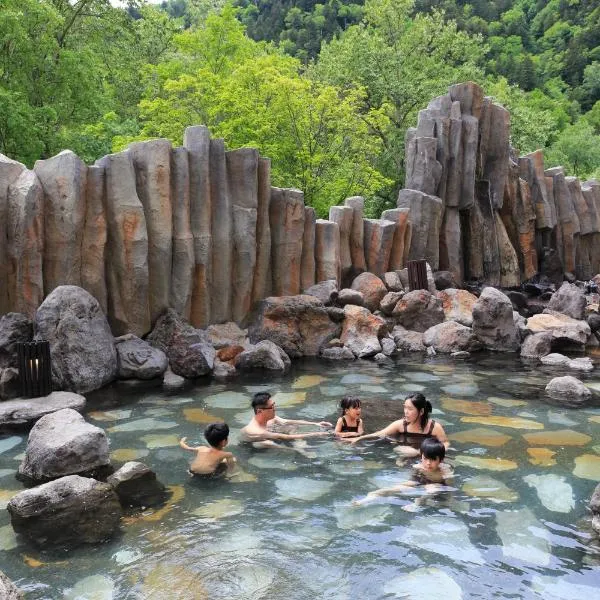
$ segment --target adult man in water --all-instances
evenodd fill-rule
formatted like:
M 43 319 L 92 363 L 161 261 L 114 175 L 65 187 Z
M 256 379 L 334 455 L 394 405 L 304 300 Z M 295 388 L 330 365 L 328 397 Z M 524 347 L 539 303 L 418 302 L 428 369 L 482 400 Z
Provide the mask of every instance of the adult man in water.
M 298 425 L 315 425 L 320 427 L 333 428 L 332 424 L 326 421 L 316 422 L 286 419 L 276 416 L 275 411 L 275 402 L 269 392 L 259 392 L 254 395 L 252 402 L 252 407 L 254 411 L 254 416 L 248 424 L 241 431 L 241 439 L 248 442 L 252 442 L 255 447 L 261 447 L 278 446 L 277 441 L 292 441 L 315 437 L 321 437 L 330 435 L 332 431 L 325 431 L 294 433 L 277 432 L 276 428 Z

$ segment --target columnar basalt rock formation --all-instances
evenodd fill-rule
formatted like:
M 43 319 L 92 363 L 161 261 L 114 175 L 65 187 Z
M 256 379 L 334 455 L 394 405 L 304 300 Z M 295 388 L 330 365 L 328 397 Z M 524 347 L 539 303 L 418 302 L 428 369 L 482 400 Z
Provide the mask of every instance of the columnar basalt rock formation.
M 406 183 L 398 193 L 397 208 L 384 211 L 380 219 L 364 219 L 364 198 L 356 196 L 330 209 L 328 220 L 317 219 L 314 209 L 304 205 L 303 191 L 271 187 L 271 161 L 250 147 L 226 152 L 224 140 L 212 139 L 206 126 L 188 127 L 181 147 L 174 149 L 166 139 L 134 143 L 125 151 L 106 156 L 88 167 L 70 150 L 37 162 L 32 170 L 0 154 L 0 315 L 14 310 L 32 317 L 43 300 L 58 286 L 73 283 L 89 291 L 107 314 L 114 335 L 146 335 L 168 307 L 198 328 L 233 320 L 242 323 L 256 302 L 270 296 L 296 295 L 322 280 L 334 280 L 340 289 L 350 287 L 356 277 L 367 270 L 383 279 L 391 272 L 404 269 L 408 260 L 425 259 L 434 271 L 449 271 L 458 285 L 468 282 L 513 288 L 541 272 L 559 283 L 566 272 L 585 280 L 600 272 L 600 183 L 567 176 L 561 166 L 545 170 L 541 150 L 520 157 L 510 145 L 510 114 L 472 82 L 452 85 L 446 94 L 432 100 L 406 135 Z

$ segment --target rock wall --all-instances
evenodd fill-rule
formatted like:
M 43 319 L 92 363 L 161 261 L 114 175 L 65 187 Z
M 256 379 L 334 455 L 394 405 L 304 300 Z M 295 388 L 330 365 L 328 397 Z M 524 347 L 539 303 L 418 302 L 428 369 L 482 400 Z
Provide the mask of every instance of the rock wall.
M 416 128 L 408 130 L 406 138 L 406 185 L 399 193 L 397 208 L 383 212 L 380 219 L 364 219 L 364 198 L 353 197 L 330 209 L 329 220 L 317 219 L 313 209 L 304 205 L 303 191 L 271 187 L 270 162 L 253 149 L 226 151 L 223 140 L 211 139 L 207 127 L 195 126 L 185 130 L 183 147 L 173 148 L 166 139 L 134 143 L 125 151 L 106 156 L 88 167 L 70 150 L 36 164 L 32 170 L 0 154 L 0 315 L 13 310 L 32 316 L 47 295 L 60 284 L 80 285 L 93 295 L 108 316 L 114 335 L 146 335 L 165 308 L 173 308 L 196 327 L 243 319 L 256 301 L 269 296 L 295 295 L 323 279 L 335 279 L 340 287 L 349 287 L 356 276 L 368 270 L 382 278 L 386 272 L 402 269 L 408 260 L 425 258 L 434 270 L 450 270 L 458 284 L 473 280 L 500 287 L 514 287 L 541 271 L 587 279 L 600 271 L 600 183 L 566 176 L 562 168 L 545 169 L 540 151 L 519 158 L 509 144 L 510 115 L 473 83 L 456 84 L 420 112 Z

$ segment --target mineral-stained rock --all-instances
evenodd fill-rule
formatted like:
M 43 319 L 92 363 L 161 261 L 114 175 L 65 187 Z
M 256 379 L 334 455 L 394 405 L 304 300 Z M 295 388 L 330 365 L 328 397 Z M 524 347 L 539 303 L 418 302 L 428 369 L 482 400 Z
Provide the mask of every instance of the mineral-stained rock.
M 53 392 L 40 401 L 40 398 L 11 400 L 0 403 L 0 431 L 5 431 L 26 429 L 30 429 L 36 421 L 45 415 L 67 408 L 81 411 L 85 407 L 86 401 L 83 396 L 69 392 Z
M 209 326 L 206 330 L 211 344 L 217 349 L 232 345 L 243 345 L 247 340 L 247 331 L 241 328 L 233 322 L 222 324 L 217 324 Z
M 364 226 L 363 222 L 364 198 L 358 196 L 345 199 L 344 205 L 353 208 L 353 218 L 352 227 L 350 235 L 350 252 L 352 261 L 353 275 L 358 275 L 366 270 L 366 264 L 364 248 Z
M 156 475 L 151 469 L 144 464 L 139 462 L 131 461 L 126 463 L 117 471 L 107 479 L 107 483 L 113 488 L 119 498 L 121 505 L 126 507 L 133 506 L 152 506 L 160 503 L 166 499 L 166 490 L 164 485 L 157 480 Z
M 383 219 L 364 219 L 364 232 L 365 254 L 367 263 L 367 267 L 370 272 L 381 278 L 388 269 L 389 259 L 397 227 L 396 222 Z
M 58 286 L 42 303 L 35 316 L 35 328 L 39 338 L 49 341 L 52 361 L 52 375 L 55 385 L 60 389 L 84 393 L 100 388 L 114 380 L 117 374 L 117 360 L 112 333 L 96 299 L 84 290 L 75 286 Z
M 241 371 L 249 371 L 259 369 L 279 371 L 283 371 L 291 365 L 290 360 L 285 351 L 270 340 L 264 340 L 250 347 L 237 355 L 234 360 L 235 368 Z
M 351 289 L 358 291 L 363 295 L 364 302 L 364 306 L 372 312 L 373 312 L 379 308 L 381 300 L 387 293 L 387 289 L 386 287 L 379 277 L 369 272 L 365 272 L 355 278 L 351 285 Z
M 437 297 L 441 300 L 444 313 L 445 319 L 449 321 L 455 321 L 468 327 L 472 326 L 473 318 L 472 313 L 477 297 L 466 290 L 448 288 L 437 293 Z
M 42 482 L 68 475 L 90 473 L 100 468 L 110 465 L 108 442 L 105 431 L 86 422 L 78 412 L 70 408 L 66 408 L 41 417 L 31 429 L 24 458 L 18 469 L 18 477 L 37 482 Z
M 212 370 L 215 356 L 215 351 L 205 331 L 196 329 L 182 319 L 173 309 L 169 309 L 159 318 L 153 330 L 146 339 L 150 344 L 164 352 L 169 360 L 169 365 L 174 373 L 183 377 L 192 378 L 208 374 Z
M 191 317 L 191 323 L 196 327 L 204 327 L 210 323 L 210 286 L 212 271 L 211 199 L 210 182 L 210 134 L 208 128 L 204 126 L 187 127 L 184 133 L 183 144 L 188 152 L 190 187 L 190 211 L 191 227 L 194 243 L 195 266 L 192 296 Z
M 423 339 L 425 346 L 431 346 L 439 353 L 451 353 L 461 351 L 471 352 L 481 349 L 481 344 L 470 328 L 453 321 L 446 321 L 430 328 L 425 331 L 423 335 Z
M 272 246 L 272 265 L 273 293 L 277 296 L 293 295 L 300 293 L 300 276 L 305 214 L 303 193 L 298 190 L 274 188 L 271 192 L 270 213 L 270 222 Z
M 122 513 L 117 495 L 109 484 L 89 478 L 72 475 L 21 492 L 12 498 L 7 507 L 11 517 L 11 523 L 15 531 L 39 546 L 54 545 L 76 545 L 84 543 L 98 543 L 106 540 L 118 530 Z
M 210 323 L 221 323 L 232 320 L 232 292 L 231 283 L 233 248 L 233 232 L 231 196 L 228 189 L 227 162 L 224 143 L 224 139 L 211 139 L 209 144 L 210 150 L 210 189 L 211 221 L 212 257 L 211 277 L 209 281 L 210 305 Z
M 8 237 L 7 231 L 8 217 L 8 187 L 27 169 L 24 165 L 5 156 L 0 153 L 0 314 L 4 314 L 11 310 L 8 298 L 8 267 L 9 259 L 7 243 Z
M 170 306 L 186 319 L 190 321 L 191 315 L 195 265 L 194 242 L 191 227 L 189 158 L 187 149 L 180 147 L 172 150 L 171 157 L 171 192 L 173 211 L 173 263 L 171 277 Z
M 131 378 L 144 380 L 162 376 L 168 367 L 168 360 L 164 352 L 158 349 L 153 347 L 145 341 L 131 334 L 115 339 L 118 367 L 118 377 L 125 379 Z
M 86 212 L 86 202 L 85 198 L 87 169 L 85 163 L 70 150 L 66 150 L 49 159 L 36 161 L 34 169 L 44 190 L 44 283 L 45 293 L 50 293 L 57 285 L 69 284 L 81 286 L 81 267 L 82 255 L 81 250 Z
M 442 219 L 443 205 L 440 198 L 412 189 L 400 189 L 397 204 L 398 208 L 410 208 L 410 219 L 412 231 L 411 236 L 411 242 L 408 260 L 415 260 L 426 259 L 434 271 L 439 268 L 439 236 Z
M 392 313 L 398 323 L 409 330 L 423 332 L 435 325 L 444 321 L 444 314 L 441 301 L 429 292 L 425 290 L 415 290 L 405 294 L 397 304 Z
M 373 315 L 365 308 L 352 305 L 348 305 L 344 308 L 345 318 L 340 339 L 344 346 L 350 349 L 356 357 L 362 358 L 375 355 L 381 351 L 381 345 L 378 339 L 388 330 L 384 320 L 377 316 Z
M 233 292 L 232 297 L 232 319 L 239 322 L 249 311 L 252 301 L 252 278 L 255 268 L 257 243 L 256 236 L 258 201 L 258 166 L 259 158 L 257 150 L 250 148 L 244 148 L 226 153 L 227 162 L 228 190 L 231 197 L 233 216 L 233 247 L 231 284 Z
M 115 336 L 131 332 L 142 337 L 150 330 L 151 324 L 148 296 L 148 240 L 144 210 L 136 191 L 135 174 L 131 154 L 126 151 L 106 156 L 96 163 L 105 168 L 105 201 L 107 225 L 106 263 L 106 272 L 108 296 L 108 317 Z
M 321 219 L 317 219 L 315 226 L 315 249 L 316 281 L 335 280 L 339 286 L 341 282 L 340 241 L 340 233 L 339 226 L 336 222 Z
M 490 287 L 485 287 L 473 308 L 473 331 L 486 349 L 501 351 L 516 351 L 520 346 L 520 336 L 514 321 L 512 305 L 509 298 L 497 289 Z
M 549 229 L 555 227 L 557 222 L 557 216 L 553 210 L 554 200 L 548 193 L 544 171 L 543 153 L 540 149 L 534 152 L 519 158 L 519 175 L 528 185 L 531 192 L 531 199 L 534 207 L 536 218 L 536 229 Z
M 8 304 L 11 310 L 32 316 L 44 297 L 43 264 L 44 240 L 44 210 L 43 191 L 40 183 L 34 172 L 25 170 L 8 188 L 6 215 L 7 230 L 7 253 L 8 263 L 7 280 Z
M 553 378 L 546 387 L 546 393 L 552 398 L 568 406 L 577 406 L 584 405 L 591 397 L 591 391 L 580 381 L 574 377 L 570 376 Z
M 583 289 L 575 285 L 564 282 L 558 291 L 554 293 L 548 304 L 547 310 L 561 313 L 577 320 L 583 320 L 586 303 L 586 300 Z
M 304 207 L 304 228 L 302 246 L 300 284 L 301 290 L 305 290 L 315 284 L 316 269 L 315 254 L 316 218 L 316 214 L 314 208 L 310 207 Z M 266 296 L 261 296 L 261 299 Z
M 7 313 L 0 317 L 0 368 L 11 367 L 18 368 L 18 362 L 17 343 L 31 342 L 33 335 L 33 326 L 32 322 L 27 316 L 20 313 Z
M 426 350 L 423 339 L 423 333 L 415 331 L 409 331 L 401 326 L 396 326 L 392 331 L 392 336 L 398 350 L 402 352 L 425 352 Z
M 256 304 L 247 321 L 249 340 L 254 344 L 266 339 L 272 341 L 284 350 L 289 357 L 310 356 L 317 356 L 321 347 L 325 345 L 329 340 L 338 336 L 340 327 L 330 319 L 326 309 L 318 299 L 312 296 L 300 295 L 295 296 L 271 297 L 264 299 Z
M 557 348 L 560 344 L 571 343 L 577 345 L 585 345 L 591 333 L 590 327 L 587 322 L 573 319 L 571 317 L 545 309 L 544 313 L 534 315 L 527 320 L 527 331 L 534 333 L 538 333 L 544 331 L 550 331 L 552 334 L 552 347 Z

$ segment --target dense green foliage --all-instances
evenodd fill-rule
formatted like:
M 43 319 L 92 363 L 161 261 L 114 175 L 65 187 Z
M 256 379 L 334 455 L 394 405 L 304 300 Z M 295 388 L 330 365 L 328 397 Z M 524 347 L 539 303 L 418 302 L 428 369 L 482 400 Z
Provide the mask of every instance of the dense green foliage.
M 307 201 L 324 216 L 329 206 L 353 194 L 365 194 L 371 215 L 392 204 L 404 179 L 404 138 L 407 127 L 415 125 L 418 110 L 456 81 L 475 80 L 512 112 L 512 143 L 521 153 L 544 147 L 547 165 L 562 164 L 578 177 L 600 176 L 600 6 L 593 0 L 440 0 L 228 0 L 172 0 L 157 5 L 135 0 L 114 7 L 110 0 L 0 0 L 0 152 L 30 165 L 67 147 L 89 162 L 134 140 L 162 135 L 179 144 L 186 126 L 203 123 L 230 148 L 253 146 L 272 159 L 273 184 L 303 188 Z

